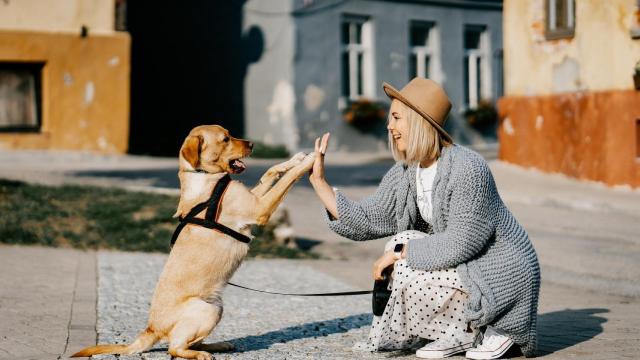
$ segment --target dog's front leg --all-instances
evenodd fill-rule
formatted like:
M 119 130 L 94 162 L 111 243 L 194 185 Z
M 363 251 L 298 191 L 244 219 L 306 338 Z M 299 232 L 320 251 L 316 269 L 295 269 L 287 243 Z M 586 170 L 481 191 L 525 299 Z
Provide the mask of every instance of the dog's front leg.
M 266 173 L 262 176 L 258 183 L 251 191 L 254 195 L 258 197 L 262 197 L 282 176 L 286 172 L 296 166 L 300 164 L 307 155 L 303 152 L 299 152 L 290 159 L 282 163 L 275 165 L 268 169 Z
M 283 198 L 296 181 L 311 169 L 315 160 L 316 152 L 306 155 L 300 164 L 295 166 L 285 173 L 279 181 L 269 190 L 262 197 L 258 197 L 255 216 L 256 221 L 258 225 L 262 225 L 266 224 L 270 216 L 281 202 Z

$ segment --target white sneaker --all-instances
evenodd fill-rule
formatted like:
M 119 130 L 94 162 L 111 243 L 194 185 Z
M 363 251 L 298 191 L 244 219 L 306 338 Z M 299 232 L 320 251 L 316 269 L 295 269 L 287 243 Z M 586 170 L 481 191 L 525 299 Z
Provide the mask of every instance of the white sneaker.
M 488 326 L 485 331 L 483 339 L 480 345 L 466 352 L 466 358 L 481 360 L 488 359 L 496 359 L 504 355 L 507 351 L 514 343 L 505 333 L 498 329 Z
M 429 359 L 438 359 L 448 357 L 465 351 L 473 347 L 473 341 L 468 343 L 460 344 L 459 342 L 448 339 L 444 339 L 438 340 L 429 343 L 416 351 L 416 355 L 418 358 Z

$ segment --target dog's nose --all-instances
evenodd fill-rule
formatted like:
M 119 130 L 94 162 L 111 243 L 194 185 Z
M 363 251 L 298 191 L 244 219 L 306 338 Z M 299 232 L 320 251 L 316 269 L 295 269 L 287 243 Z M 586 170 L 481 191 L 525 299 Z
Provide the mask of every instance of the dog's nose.
M 251 142 L 249 142 L 248 145 L 250 149 L 252 149 L 254 144 Z

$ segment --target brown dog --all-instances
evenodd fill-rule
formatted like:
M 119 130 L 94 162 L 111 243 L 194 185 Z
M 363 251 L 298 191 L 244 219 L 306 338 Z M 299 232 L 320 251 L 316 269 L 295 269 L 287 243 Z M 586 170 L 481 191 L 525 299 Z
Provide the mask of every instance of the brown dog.
M 97 354 L 130 354 L 145 351 L 159 341 L 169 341 L 169 354 L 175 357 L 203 360 L 213 358 L 208 352 L 190 349 L 196 348 L 215 352 L 233 350 L 233 345 L 229 343 L 218 343 L 205 346 L 200 342 L 207 337 L 220 320 L 223 312 L 221 296 L 223 289 L 247 253 L 248 245 L 218 231 L 190 224 L 183 229 L 170 253 L 153 295 L 147 328 L 130 345 L 97 345 L 79 351 L 72 357 L 82 357 Z M 208 199 L 217 181 L 227 173 L 240 173 L 246 168 L 240 159 L 251 154 L 252 144 L 248 141 L 231 137 L 226 129 L 215 125 L 194 127 L 180 149 L 179 173 L 181 194 L 176 216 L 185 216 L 195 205 Z M 240 183 L 233 180 L 229 185 L 219 206 L 220 213 L 219 222 L 234 230 L 250 236 L 249 224 L 265 224 L 294 183 L 314 165 L 315 153 L 308 154 L 299 153 L 289 160 L 270 168 L 262 177 L 258 185 L 250 190 Z

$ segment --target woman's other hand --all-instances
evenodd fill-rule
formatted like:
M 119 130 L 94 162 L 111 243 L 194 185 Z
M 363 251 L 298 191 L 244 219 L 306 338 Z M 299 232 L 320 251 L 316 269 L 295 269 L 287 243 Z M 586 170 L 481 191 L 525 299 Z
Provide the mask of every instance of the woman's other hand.
M 383 278 L 382 274 L 385 269 L 389 266 L 394 264 L 396 260 L 396 257 L 393 251 L 387 251 L 373 264 L 373 276 L 375 280 L 382 280 Z
M 324 159 L 330 137 L 330 133 L 326 133 L 320 138 L 315 138 L 315 148 L 316 156 L 315 161 L 312 168 L 309 173 L 310 175 L 309 179 L 312 184 L 315 183 L 321 182 L 325 180 Z

